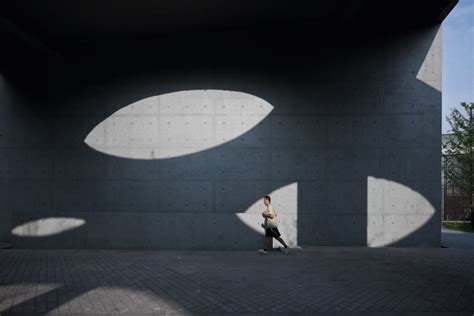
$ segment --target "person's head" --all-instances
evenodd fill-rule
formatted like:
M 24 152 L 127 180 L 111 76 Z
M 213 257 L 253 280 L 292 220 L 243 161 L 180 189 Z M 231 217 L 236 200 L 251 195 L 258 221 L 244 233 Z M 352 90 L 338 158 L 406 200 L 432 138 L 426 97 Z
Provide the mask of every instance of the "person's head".
M 270 205 L 271 201 L 271 200 L 270 196 L 266 195 L 265 197 L 264 195 L 263 202 L 266 206 Z

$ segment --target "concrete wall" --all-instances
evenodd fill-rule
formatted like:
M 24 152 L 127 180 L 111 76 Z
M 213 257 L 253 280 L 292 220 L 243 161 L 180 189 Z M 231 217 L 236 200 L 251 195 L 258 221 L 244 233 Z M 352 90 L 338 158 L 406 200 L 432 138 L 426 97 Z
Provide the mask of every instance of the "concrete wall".
M 154 66 L 137 68 L 124 59 L 103 71 L 99 62 L 85 71 L 93 79 L 49 86 L 46 94 L 25 93 L 23 102 L 2 102 L 2 193 L 1 238 L 12 239 L 15 247 L 201 249 L 252 249 L 261 245 L 261 196 L 272 194 L 282 232 L 292 245 L 417 246 L 440 246 L 440 228 L 441 36 L 437 26 L 413 29 L 396 34 L 357 40 L 349 44 L 323 45 L 319 48 L 295 47 L 290 56 L 242 41 L 239 53 L 232 53 L 215 42 L 185 46 L 193 52 L 203 49 L 220 61 L 207 63 L 198 57 L 174 57 Z M 1 92 L 3 101 L 8 93 L 3 85 Z M 260 58 L 244 59 L 255 53 Z
M 11 237 L 11 209 L 7 206 L 5 198 L 6 198 L 6 179 L 7 161 L 5 152 L 3 148 L 4 145 L 5 125 L 7 113 L 6 114 L 7 109 L 11 107 L 10 100 L 9 89 L 5 80 L 1 75 L 0 78 L 0 117 L 2 118 L 0 121 L 0 142 L 2 145 L 2 151 L 0 157 L 0 241 L 9 241 Z

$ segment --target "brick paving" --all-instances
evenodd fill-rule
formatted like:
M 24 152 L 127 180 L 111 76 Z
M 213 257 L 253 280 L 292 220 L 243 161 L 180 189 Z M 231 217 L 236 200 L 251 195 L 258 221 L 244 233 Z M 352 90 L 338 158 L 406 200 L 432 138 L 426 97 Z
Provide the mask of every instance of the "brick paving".
M 404 315 L 408 313 L 427 315 L 474 315 L 474 249 L 319 247 L 301 250 L 294 250 L 287 256 L 277 252 L 267 256 L 258 255 L 254 252 L 196 252 L 93 250 L 43 250 L 9 249 L 0 250 L 0 314 L 129 314 L 187 315 L 202 314 L 279 314 L 300 313 L 310 315 L 343 315 L 348 314 L 369 315 Z
M 474 249 L 474 233 L 469 233 L 451 230 L 446 229 L 442 227 L 442 235 L 441 242 L 442 246 L 450 248 L 469 248 Z

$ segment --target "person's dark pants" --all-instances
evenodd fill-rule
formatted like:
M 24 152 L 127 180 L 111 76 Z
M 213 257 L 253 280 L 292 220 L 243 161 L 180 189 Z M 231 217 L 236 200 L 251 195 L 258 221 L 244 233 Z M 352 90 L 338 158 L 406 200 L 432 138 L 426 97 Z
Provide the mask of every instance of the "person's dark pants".
M 281 236 L 281 234 L 278 229 L 278 228 L 274 227 L 276 228 L 266 228 L 265 231 L 265 239 L 266 237 L 264 248 L 266 250 L 272 250 L 273 246 L 272 240 L 273 238 L 277 238 Z
M 277 238 L 281 236 L 281 234 L 278 229 L 278 228 L 274 227 L 276 228 L 266 228 L 265 231 L 265 236 L 270 237 Z

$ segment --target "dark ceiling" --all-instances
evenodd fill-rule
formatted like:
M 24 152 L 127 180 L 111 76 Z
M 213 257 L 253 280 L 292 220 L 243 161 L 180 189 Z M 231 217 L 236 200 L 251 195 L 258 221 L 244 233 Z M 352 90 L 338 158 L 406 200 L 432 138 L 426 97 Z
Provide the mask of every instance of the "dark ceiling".
M 297 41 L 312 43 L 322 48 L 323 38 L 341 42 L 357 37 L 353 31 L 399 30 L 417 24 L 439 24 L 454 6 L 458 0 L 340 0 L 336 1 L 260 0 L 72 0 L 12 0 L 0 2 L 0 35 L 2 42 L 0 53 L 0 70 L 11 69 L 15 67 L 36 67 L 40 64 L 49 66 L 51 61 L 85 59 L 87 55 L 110 57 L 135 48 L 137 55 L 145 54 L 149 43 L 160 51 L 167 49 L 172 55 L 176 47 L 192 49 L 194 54 L 208 43 L 230 49 L 238 45 L 239 36 L 244 37 L 257 47 L 266 45 L 269 51 L 290 50 Z
M 65 43 L 81 41 L 94 41 L 108 39 L 122 39 L 151 37 L 172 32 L 194 32 L 198 30 L 209 30 L 244 27 L 265 27 L 278 24 L 293 23 L 309 23 L 322 26 L 328 31 L 341 25 L 370 24 L 375 27 L 387 24 L 426 23 L 440 22 L 457 1 L 450 0 L 340 0 L 336 1 L 244 0 L 118 0 L 38 0 L 32 1 L 16 0 L 2 2 L 1 16 L 25 32 L 53 47 Z

